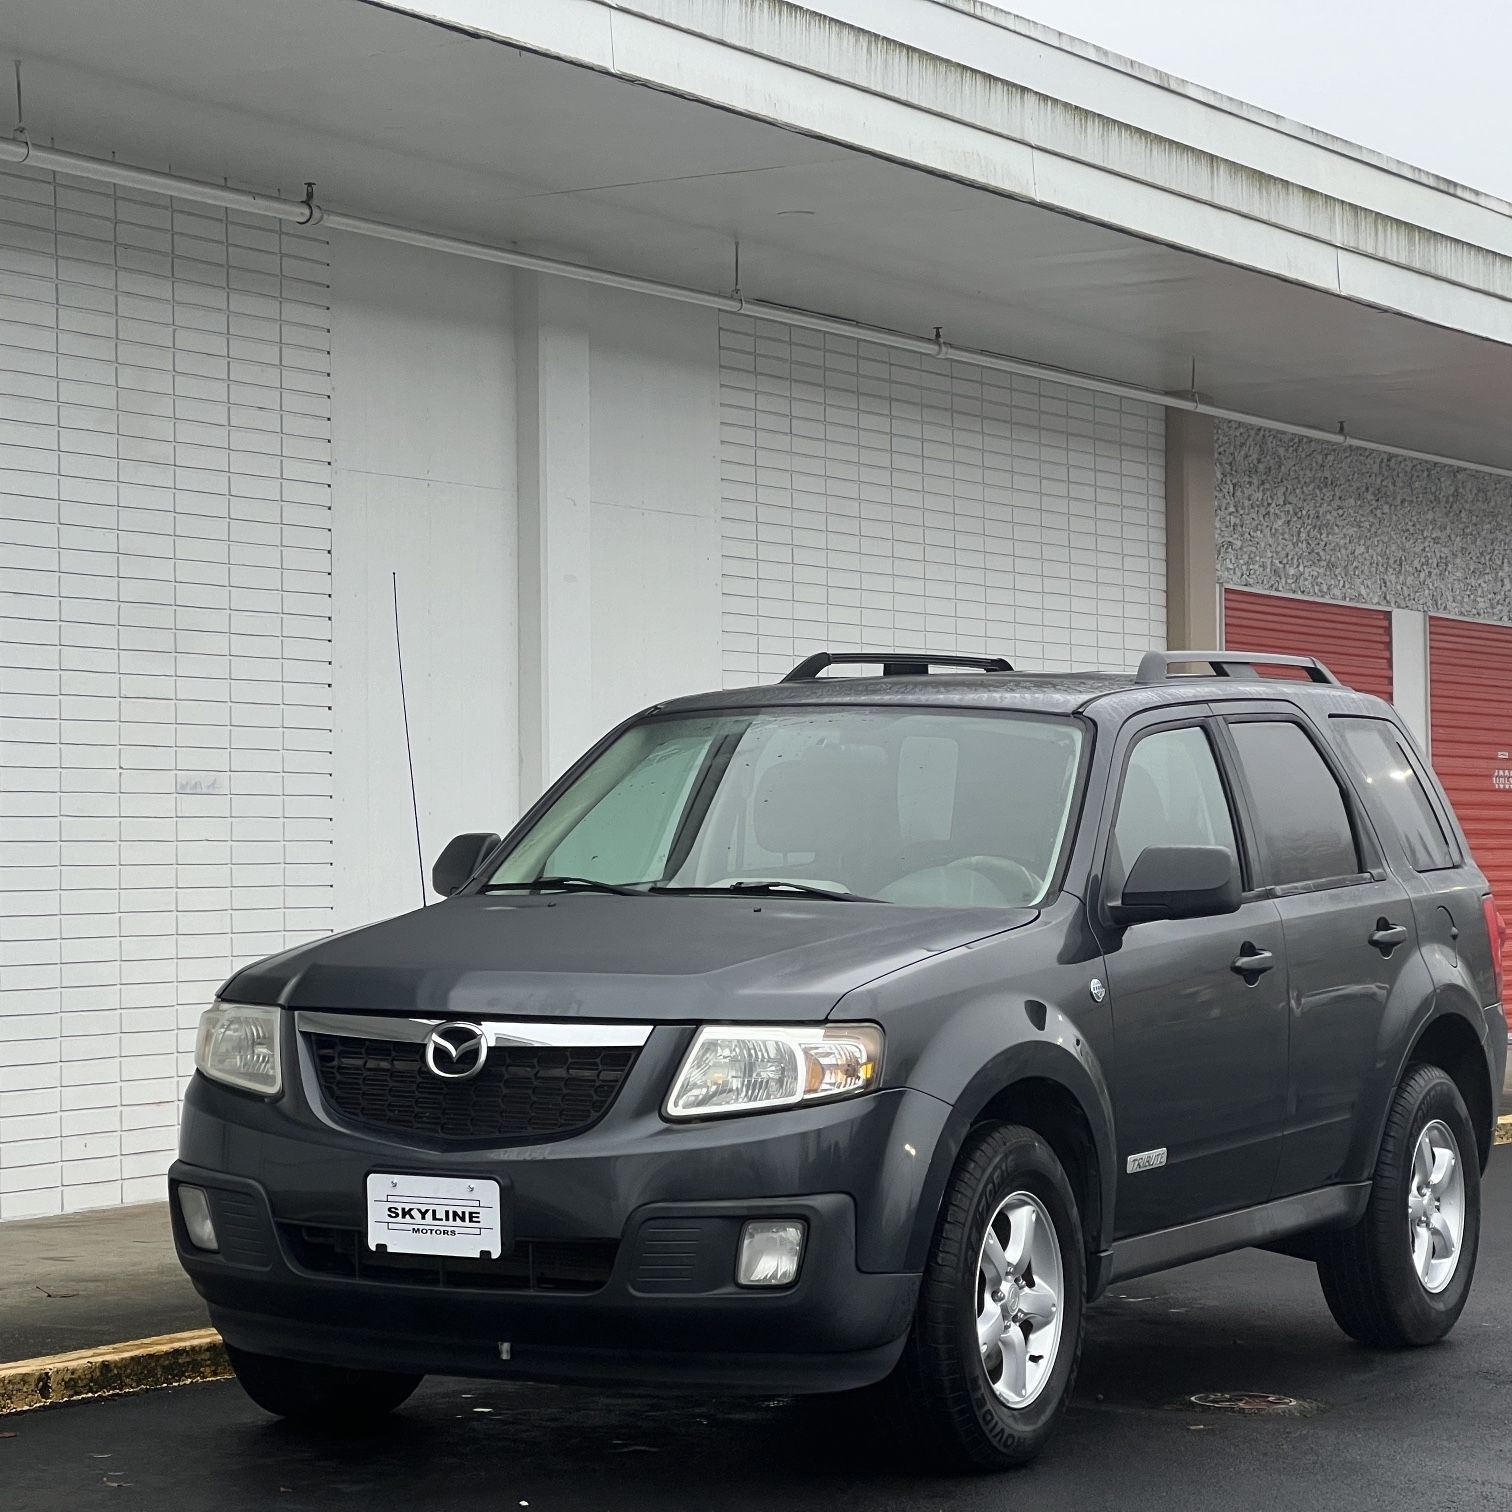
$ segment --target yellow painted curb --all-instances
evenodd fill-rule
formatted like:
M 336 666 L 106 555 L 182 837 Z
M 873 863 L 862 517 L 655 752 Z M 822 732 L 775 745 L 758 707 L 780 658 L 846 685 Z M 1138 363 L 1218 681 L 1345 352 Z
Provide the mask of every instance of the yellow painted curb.
M 1494 1143 L 1498 1145 L 1512 1145 L 1512 1115 L 1505 1115 L 1499 1118 L 1494 1133 Z
M 157 1388 L 223 1378 L 231 1371 L 220 1337 L 214 1329 L 206 1328 L 0 1365 L 0 1415 L 21 1412 L 59 1402 L 114 1396 Z

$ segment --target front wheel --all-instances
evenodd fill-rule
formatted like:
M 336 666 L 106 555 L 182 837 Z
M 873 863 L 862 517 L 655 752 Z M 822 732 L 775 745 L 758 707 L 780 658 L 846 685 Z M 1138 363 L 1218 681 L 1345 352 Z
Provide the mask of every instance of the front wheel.
M 1413 1347 L 1435 1342 L 1450 1332 L 1468 1300 L 1480 1233 L 1480 1172 L 1474 1131 L 1462 1097 L 1452 1079 L 1438 1066 L 1412 1068 L 1398 1089 L 1387 1120 L 1365 1215 L 1353 1229 L 1324 1238 L 1317 1266 L 1327 1305 L 1341 1328 L 1357 1340 L 1378 1347 Z
M 304 1363 L 283 1358 L 250 1353 L 228 1345 L 225 1349 L 237 1380 L 254 1403 L 271 1414 L 313 1427 L 347 1429 L 369 1423 L 394 1411 L 414 1392 L 424 1377 L 417 1375 Z
M 1081 1348 L 1085 1306 L 1085 1261 L 1079 1213 L 1065 1172 L 1048 1144 L 1029 1128 L 1007 1125 L 980 1130 L 969 1139 L 950 1181 L 925 1271 L 914 1327 L 890 1386 L 896 1421 L 936 1460 L 958 1469 L 1002 1469 L 1025 1464 L 1043 1449 L 1071 1395 Z

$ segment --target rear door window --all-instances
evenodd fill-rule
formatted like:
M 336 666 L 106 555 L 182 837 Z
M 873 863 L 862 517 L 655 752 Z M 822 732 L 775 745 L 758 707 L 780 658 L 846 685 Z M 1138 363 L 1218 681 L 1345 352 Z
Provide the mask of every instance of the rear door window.
M 1360 875 L 1361 864 L 1346 802 L 1335 775 L 1306 731 L 1297 723 L 1279 719 L 1231 721 L 1229 727 L 1250 795 L 1262 862 L 1261 885 L 1281 886 L 1345 879 Z
M 1420 775 L 1395 726 L 1386 720 L 1362 717 L 1335 717 L 1332 722 L 1342 747 L 1364 787 L 1367 804 L 1384 811 L 1401 836 L 1410 864 L 1419 872 L 1451 868 L 1458 862 Z

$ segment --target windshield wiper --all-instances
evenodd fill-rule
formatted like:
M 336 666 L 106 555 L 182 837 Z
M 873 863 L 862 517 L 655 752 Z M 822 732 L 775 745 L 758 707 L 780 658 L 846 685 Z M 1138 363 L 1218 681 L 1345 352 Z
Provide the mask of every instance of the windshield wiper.
M 491 893 L 514 890 L 533 891 L 552 889 L 593 891 L 631 896 L 644 896 L 644 887 L 615 884 L 578 876 L 544 876 L 536 879 L 487 884 L 480 891 L 484 893 Z
M 716 886 L 685 886 L 655 885 L 649 890 L 660 893 L 703 894 L 741 893 L 777 894 L 789 892 L 801 895 L 843 901 L 884 901 L 851 892 L 824 888 L 806 883 L 781 879 L 751 879 L 736 881 Z

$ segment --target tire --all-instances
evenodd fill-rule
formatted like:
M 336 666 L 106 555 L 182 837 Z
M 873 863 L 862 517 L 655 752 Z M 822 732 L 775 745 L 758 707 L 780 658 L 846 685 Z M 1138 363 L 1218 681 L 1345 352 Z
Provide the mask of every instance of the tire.
M 1004 1125 L 977 1130 L 967 1141 L 948 1186 L 923 1277 L 914 1323 L 899 1366 L 887 1383 L 890 1413 L 899 1433 L 936 1466 L 958 1470 L 1001 1470 L 1026 1464 L 1044 1449 L 1071 1395 L 1082 1346 L 1086 1285 L 1082 1225 L 1071 1187 L 1055 1154 L 1039 1135 L 1022 1126 Z M 988 1313 L 988 1273 L 1005 1260 L 1013 1273 L 1000 1291 L 1003 1326 L 997 1345 L 983 1348 L 979 1327 L 991 1332 L 997 1320 Z M 990 1221 L 1002 1245 L 997 1262 L 983 1245 Z M 1053 1335 L 1045 1332 L 1046 1289 L 1056 1293 Z M 1036 1236 L 1012 1266 L 1027 1223 Z M 1023 1354 L 1010 1346 L 1013 1333 L 1027 1341 Z M 1016 1302 L 1030 1319 L 1015 1325 Z M 1035 1365 L 1034 1343 L 1040 1343 L 1040 1364 Z
M 1480 1166 L 1474 1129 L 1460 1092 L 1450 1077 L 1436 1065 L 1411 1068 L 1393 1098 L 1375 1168 L 1369 1205 L 1359 1224 L 1339 1234 L 1320 1236 L 1318 1270 L 1326 1302 L 1339 1327 L 1362 1344 L 1383 1348 L 1417 1347 L 1438 1341 L 1450 1332 L 1467 1302 L 1474 1271 L 1480 1231 Z M 1438 1171 L 1435 1155 L 1451 1145 L 1458 1166 L 1459 1234 L 1451 1256 L 1441 1234 L 1454 1229 L 1454 1173 L 1445 1173 L 1441 1185 L 1424 1196 L 1420 1145 L 1430 1152 L 1429 1170 Z M 1426 1241 L 1428 1273 L 1421 1271 Z
M 348 1429 L 370 1423 L 391 1413 L 409 1398 L 424 1376 L 307 1363 L 246 1352 L 228 1345 L 227 1354 L 239 1384 L 256 1405 L 273 1415 L 311 1426 Z

